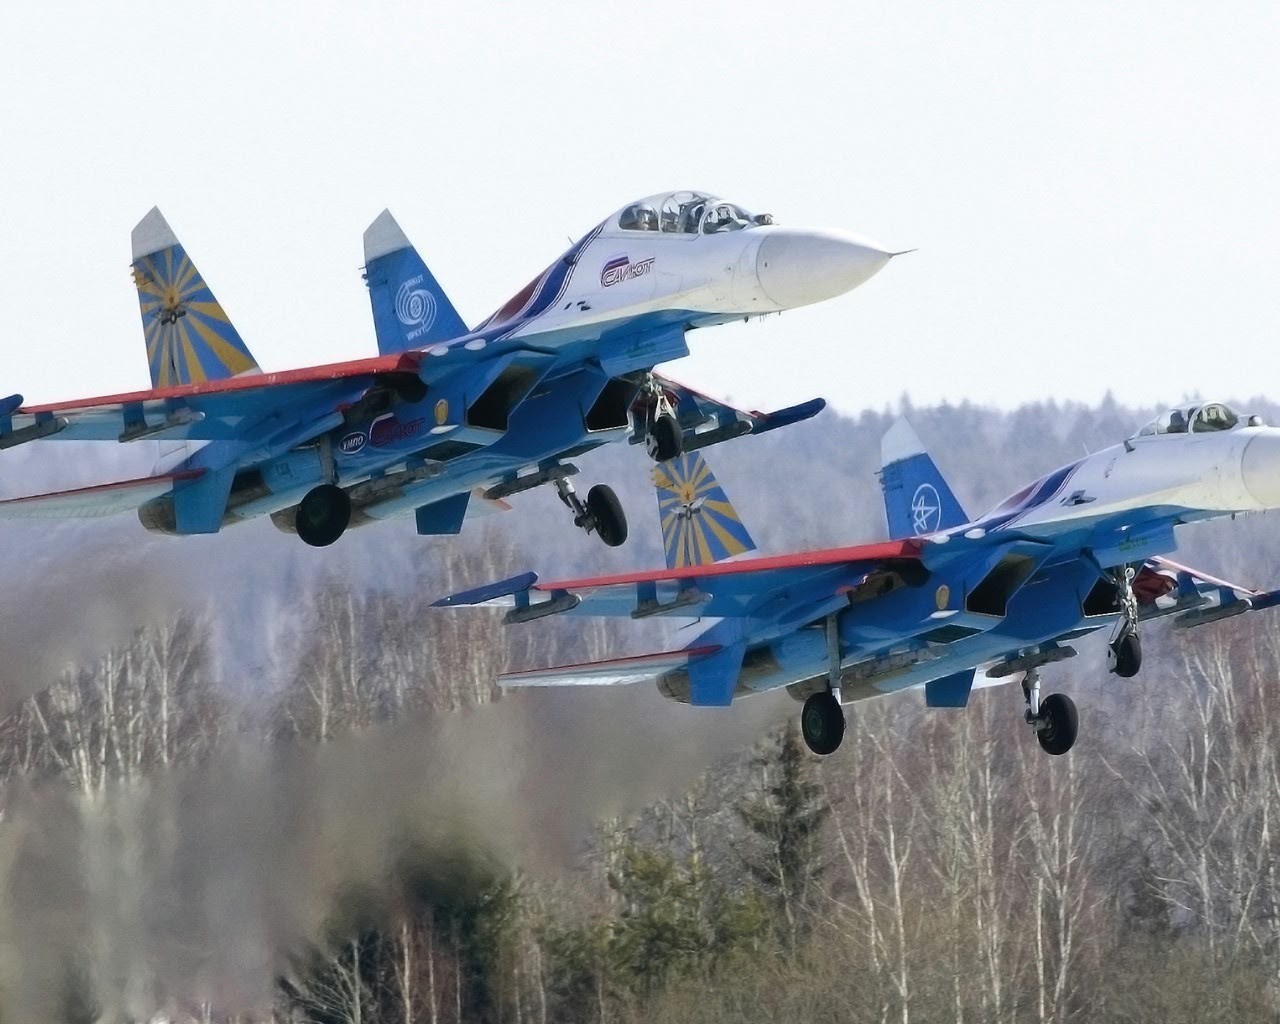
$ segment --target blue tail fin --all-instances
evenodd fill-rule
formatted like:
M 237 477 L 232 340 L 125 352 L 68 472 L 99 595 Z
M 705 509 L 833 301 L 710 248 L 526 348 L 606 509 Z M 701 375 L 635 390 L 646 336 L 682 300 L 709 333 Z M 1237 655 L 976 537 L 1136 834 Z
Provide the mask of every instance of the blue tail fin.
M 941 531 L 966 523 L 970 520 L 906 419 L 899 419 L 882 438 L 882 469 L 880 474 L 890 538 L 899 539 Z
M 138 294 L 153 388 L 221 379 L 259 370 L 258 364 L 160 212 L 154 207 L 132 231 L 133 274 Z
M 365 279 L 369 290 L 379 353 L 390 354 L 428 346 L 467 334 L 466 325 L 432 274 L 390 213 L 385 209 L 364 233 Z
M 755 544 L 700 452 L 684 453 L 654 467 L 653 471 L 667 567 L 674 568 L 709 564 L 755 549 Z

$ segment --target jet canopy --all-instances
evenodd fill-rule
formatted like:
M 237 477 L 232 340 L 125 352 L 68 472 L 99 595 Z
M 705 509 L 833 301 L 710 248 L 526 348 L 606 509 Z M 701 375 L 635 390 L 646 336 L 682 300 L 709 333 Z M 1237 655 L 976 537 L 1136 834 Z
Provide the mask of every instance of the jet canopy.
M 645 231 L 685 235 L 710 234 L 748 229 L 755 226 L 774 223 L 772 216 L 767 214 L 756 215 L 733 203 L 702 192 L 683 190 L 648 197 L 624 207 L 616 216 L 616 227 L 622 231 Z
M 1136 436 L 1145 436 L 1169 434 L 1202 433 L 1219 432 L 1233 429 L 1243 421 L 1227 404 L 1215 402 L 1200 404 L 1193 404 L 1169 410 L 1142 428 Z M 1256 417 L 1249 417 L 1250 425 L 1258 425 L 1253 423 Z

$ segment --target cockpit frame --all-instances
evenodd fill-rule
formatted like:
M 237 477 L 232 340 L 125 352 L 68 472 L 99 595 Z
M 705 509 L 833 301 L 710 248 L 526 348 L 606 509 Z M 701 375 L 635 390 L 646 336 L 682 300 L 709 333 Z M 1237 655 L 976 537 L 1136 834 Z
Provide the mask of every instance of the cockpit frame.
M 621 232 L 655 233 L 665 237 L 695 238 L 702 235 L 742 230 L 774 223 L 770 214 L 755 215 L 737 204 L 711 194 L 692 190 L 677 190 L 644 198 L 622 208 L 612 220 L 612 225 Z
M 1142 438 L 1186 434 L 1203 434 L 1229 431 L 1241 426 L 1261 426 L 1261 418 L 1256 416 L 1241 417 L 1224 402 L 1191 403 L 1168 410 L 1141 428 L 1132 438 Z

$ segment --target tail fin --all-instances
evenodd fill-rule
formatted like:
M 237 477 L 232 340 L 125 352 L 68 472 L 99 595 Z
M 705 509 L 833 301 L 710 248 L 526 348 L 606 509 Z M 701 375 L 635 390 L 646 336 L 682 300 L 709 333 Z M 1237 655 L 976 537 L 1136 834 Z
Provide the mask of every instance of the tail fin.
M 905 419 L 899 419 L 882 438 L 882 469 L 880 474 L 890 538 L 897 539 L 931 533 L 961 525 L 969 521 L 966 514 L 912 428 Z
M 434 277 L 388 210 L 384 210 L 364 232 L 365 278 L 369 291 L 379 352 L 389 354 L 424 347 L 467 334 L 467 327 Z
M 667 567 L 672 568 L 709 564 L 755 549 L 756 545 L 702 455 L 698 451 L 680 455 L 655 467 L 653 471 Z
M 258 371 L 258 364 L 158 209 L 154 207 L 132 231 L 132 269 L 138 294 L 153 388 L 220 379 Z

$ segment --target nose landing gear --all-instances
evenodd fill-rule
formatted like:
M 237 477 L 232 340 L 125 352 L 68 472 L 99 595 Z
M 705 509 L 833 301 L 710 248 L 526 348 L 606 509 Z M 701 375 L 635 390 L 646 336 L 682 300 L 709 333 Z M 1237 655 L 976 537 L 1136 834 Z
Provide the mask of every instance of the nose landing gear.
M 588 533 L 595 532 L 607 546 L 616 547 L 625 542 L 628 532 L 626 518 L 615 492 L 607 485 L 597 484 L 589 489 L 585 503 L 579 498 L 571 481 L 562 477 L 555 480 L 557 491 L 562 501 L 574 514 L 574 524 Z
M 650 375 L 642 387 L 645 409 L 646 450 L 654 462 L 665 462 L 678 456 L 683 451 L 683 432 L 670 400 L 663 388 Z
M 1142 653 L 1138 629 L 1138 607 L 1132 584 L 1136 574 L 1132 567 L 1126 566 L 1115 575 L 1121 613 L 1121 617 L 1109 642 L 1107 659 L 1109 671 L 1123 678 L 1130 678 L 1136 675 L 1140 669 L 1142 661 Z

